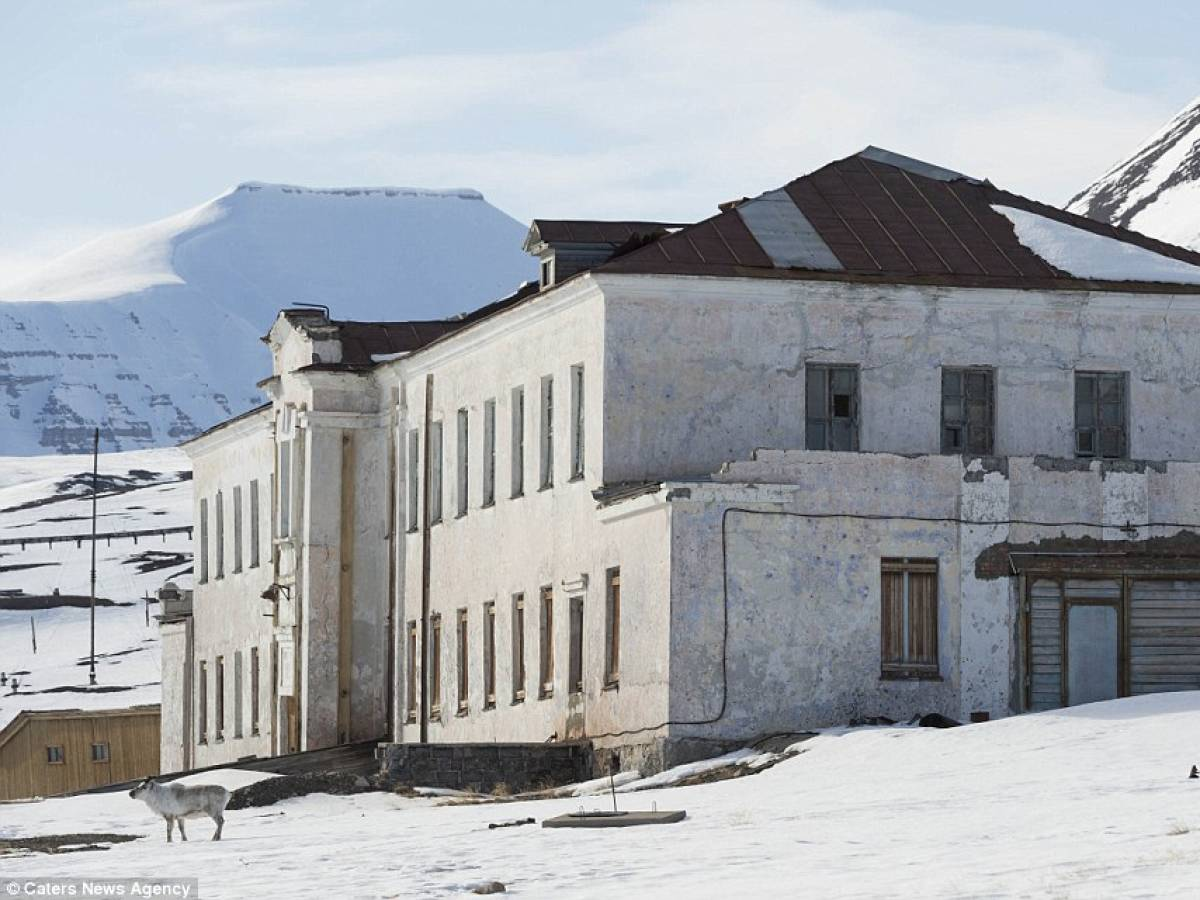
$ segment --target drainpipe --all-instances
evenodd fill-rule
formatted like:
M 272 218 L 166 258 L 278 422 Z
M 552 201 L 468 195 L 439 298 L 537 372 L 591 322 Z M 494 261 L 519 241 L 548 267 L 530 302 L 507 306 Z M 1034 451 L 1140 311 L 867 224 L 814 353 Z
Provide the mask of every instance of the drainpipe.
M 428 713 L 429 683 L 428 635 L 430 610 L 430 577 L 431 561 L 430 542 L 431 526 L 429 510 L 430 494 L 430 484 L 433 466 L 430 451 L 430 439 L 433 409 L 433 374 L 426 375 L 424 398 L 425 403 L 424 418 L 425 447 L 424 452 L 424 473 L 422 493 L 422 561 L 421 584 L 421 648 L 422 652 L 420 722 L 420 743 L 428 744 Z
M 397 394 L 392 405 L 393 413 L 389 420 L 389 470 L 387 504 L 389 520 L 387 544 L 388 558 L 388 607 L 386 625 L 387 639 L 385 732 L 389 741 L 396 740 L 395 728 L 396 638 L 396 556 L 398 537 L 398 523 L 397 494 L 398 454 L 402 443 L 398 438 L 399 418 L 397 412 L 399 399 Z

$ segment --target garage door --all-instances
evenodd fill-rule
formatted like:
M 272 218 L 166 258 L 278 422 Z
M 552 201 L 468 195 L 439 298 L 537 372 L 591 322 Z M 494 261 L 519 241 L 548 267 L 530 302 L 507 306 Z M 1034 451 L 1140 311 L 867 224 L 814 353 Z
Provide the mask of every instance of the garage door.
M 1131 593 L 1129 649 L 1130 693 L 1135 694 L 1200 689 L 1200 580 L 1133 580 Z

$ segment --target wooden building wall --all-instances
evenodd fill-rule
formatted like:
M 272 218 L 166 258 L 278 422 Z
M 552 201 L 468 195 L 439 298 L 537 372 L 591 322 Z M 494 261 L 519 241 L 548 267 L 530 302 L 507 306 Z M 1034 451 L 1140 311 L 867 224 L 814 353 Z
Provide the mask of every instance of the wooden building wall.
M 20 714 L 14 734 L 0 748 L 0 800 L 19 799 L 35 796 L 48 796 L 159 774 L 160 713 L 158 707 L 112 711 L 70 711 L 50 713 Z M 93 743 L 108 743 L 108 761 L 92 761 Z M 64 759 L 61 764 L 48 762 L 47 748 L 51 746 L 62 746 Z

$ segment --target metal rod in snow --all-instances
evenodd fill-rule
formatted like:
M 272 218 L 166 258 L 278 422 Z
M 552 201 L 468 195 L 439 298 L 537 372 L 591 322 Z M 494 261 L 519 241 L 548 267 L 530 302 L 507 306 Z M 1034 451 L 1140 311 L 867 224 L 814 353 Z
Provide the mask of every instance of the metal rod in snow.
M 32 653 L 37 654 L 37 648 L 36 631 L 34 617 L 32 614 L 30 618 L 31 630 Z
M 90 645 L 89 668 L 89 681 L 91 685 L 96 685 L 95 660 L 95 644 L 96 556 L 98 455 L 99 427 L 94 429 L 92 496 L 92 531 L 90 581 Z

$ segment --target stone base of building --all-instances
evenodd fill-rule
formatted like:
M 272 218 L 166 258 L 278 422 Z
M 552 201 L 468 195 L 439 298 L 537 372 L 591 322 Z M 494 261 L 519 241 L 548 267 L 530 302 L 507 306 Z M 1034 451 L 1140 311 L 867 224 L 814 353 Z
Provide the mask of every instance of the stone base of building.
M 436 787 L 490 793 L 498 792 L 521 793 L 581 782 L 593 777 L 595 763 L 590 741 L 554 743 L 479 743 L 379 744 L 376 755 L 380 763 L 380 785 L 387 789 L 408 786 Z

